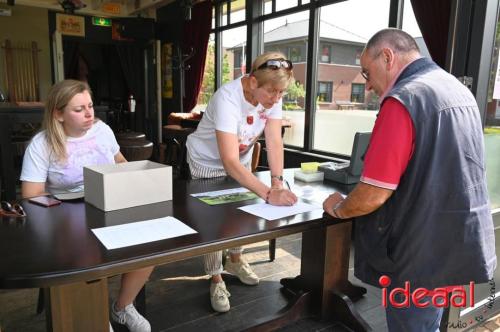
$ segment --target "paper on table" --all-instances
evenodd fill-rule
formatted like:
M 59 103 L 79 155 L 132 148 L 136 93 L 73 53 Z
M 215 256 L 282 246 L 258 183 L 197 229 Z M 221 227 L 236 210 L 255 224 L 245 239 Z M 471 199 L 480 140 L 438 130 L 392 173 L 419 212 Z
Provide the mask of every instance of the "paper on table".
M 273 220 L 295 215 L 301 213 L 308 212 L 316 210 L 322 210 L 322 207 L 315 205 L 309 204 L 299 201 L 295 205 L 291 206 L 275 206 L 268 204 L 264 203 L 260 203 L 251 205 L 248 205 L 238 208 L 246 212 L 268 220 Z
M 197 232 L 174 217 L 164 217 L 161 218 L 125 224 L 94 229 L 92 231 L 108 250 L 141 244 L 180 236 L 188 234 L 198 233 Z
M 293 188 L 292 191 L 299 197 L 303 200 L 312 203 L 317 203 L 322 205 L 325 200 L 332 194 L 336 191 L 334 191 L 329 190 L 329 191 L 322 190 L 318 190 L 310 186 L 302 186 L 304 187 L 297 188 Z M 341 194 L 341 195 L 345 200 L 346 196 L 347 195 Z

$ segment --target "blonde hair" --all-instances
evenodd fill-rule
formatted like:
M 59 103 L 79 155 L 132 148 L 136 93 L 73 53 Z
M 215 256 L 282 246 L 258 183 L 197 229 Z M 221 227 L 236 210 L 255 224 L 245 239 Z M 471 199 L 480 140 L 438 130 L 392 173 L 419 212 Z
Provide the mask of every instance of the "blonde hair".
M 256 78 L 259 86 L 260 87 L 269 83 L 274 87 L 281 87 L 285 89 L 292 83 L 294 82 L 293 71 L 292 69 L 283 68 L 275 69 L 269 68 L 265 68 L 257 69 L 268 60 L 286 60 L 285 55 L 279 52 L 266 52 L 256 58 L 253 62 L 250 74 Z
M 57 83 L 51 87 L 45 105 L 45 112 L 42 126 L 45 131 L 45 135 L 50 151 L 54 154 L 57 161 L 61 162 L 65 161 L 67 157 L 66 148 L 66 133 L 65 135 L 63 124 L 56 119 L 57 111 L 64 112 L 64 109 L 75 95 L 87 91 L 91 94 L 91 90 L 88 84 L 84 82 L 75 80 L 64 80 Z

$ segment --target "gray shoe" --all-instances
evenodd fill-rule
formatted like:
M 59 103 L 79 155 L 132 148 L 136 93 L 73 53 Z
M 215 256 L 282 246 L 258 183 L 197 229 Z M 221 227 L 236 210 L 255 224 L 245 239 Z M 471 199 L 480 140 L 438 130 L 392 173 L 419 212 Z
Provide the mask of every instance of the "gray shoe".
M 216 283 L 211 283 L 210 287 L 210 291 L 211 305 L 214 311 L 219 312 L 226 312 L 230 310 L 230 304 L 229 300 L 230 294 L 227 290 L 224 281 Z
M 253 272 L 248 263 L 241 257 L 239 262 L 234 263 L 229 259 L 226 260 L 225 270 L 229 273 L 238 277 L 241 282 L 248 285 L 256 285 L 259 283 L 259 279 L 257 275 Z
M 113 303 L 111 307 L 111 317 L 114 322 L 124 325 L 126 325 L 130 332 L 151 332 L 151 328 L 150 324 L 142 315 L 138 313 L 133 304 L 127 305 L 124 309 L 120 311 L 116 311 L 116 303 Z

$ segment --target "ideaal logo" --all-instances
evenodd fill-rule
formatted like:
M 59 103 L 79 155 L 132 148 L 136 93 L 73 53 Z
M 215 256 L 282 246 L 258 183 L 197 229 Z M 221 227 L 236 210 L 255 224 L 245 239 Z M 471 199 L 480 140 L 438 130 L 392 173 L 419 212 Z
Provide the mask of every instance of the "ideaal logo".
M 382 288 L 382 305 L 386 307 L 390 305 L 396 308 L 408 308 L 411 302 L 415 307 L 424 308 L 432 305 L 438 308 L 447 308 L 451 303 L 451 306 L 460 308 L 473 307 L 475 303 L 474 300 L 475 282 L 469 282 L 469 295 L 467 300 L 467 294 L 463 286 L 446 288 L 442 287 L 431 290 L 421 287 L 411 291 L 410 282 L 406 281 L 403 288 L 399 287 L 395 287 L 389 293 L 387 288 L 391 283 L 390 277 L 384 275 L 379 278 L 379 283 Z M 481 314 L 477 315 L 468 322 L 461 321 L 448 323 L 448 328 L 465 328 L 473 323 L 482 321 L 486 318 L 482 315 L 493 308 L 496 294 L 495 287 L 495 283 L 492 278 L 489 282 L 490 288 L 490 293 L 486 307 Z M 399 296 L 400 302 L 395 298 Z
M 474 282 L 470 282 L 470 291 L 469 302 L 467 305 L 467 294 L 462 287 L 458 287 L 452 290 L 445 288 L 436 288 L 432 290 L 420 287 L 412 291 L 410 288 L 410 281 L 405 282 L 404 288 L 396 287 L 388 293 L 387 287 L 392 283 L 390 277 L 384 275 L 379 278 L 379 283 L 382 288 L 382 306 L 387 307 L 389 302 L 392 307 L 399 308 L 408 308 L 411 301 L 414 306 L 420 308 L 425 308 L 432 304 L 434 306 L 440 308 L 448 307 L 450 304 L 455 307 L 461 307 L 474 306 Z M 396 299 L 397 294 L 401 294 L 403 301 L 399 303 Z

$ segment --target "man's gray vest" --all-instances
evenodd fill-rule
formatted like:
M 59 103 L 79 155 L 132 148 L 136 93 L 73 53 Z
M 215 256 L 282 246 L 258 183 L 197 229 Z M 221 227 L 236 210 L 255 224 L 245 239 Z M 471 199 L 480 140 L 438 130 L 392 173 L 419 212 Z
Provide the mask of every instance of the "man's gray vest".
M 423 287 L 430 289 L 443 286 L 485 282 L 492 278 L 496 263 L 494 231 L 486 184 L 483 132 L 477 104 L 471 92 L 454 77 L 426 58 L 421 58 L 410 64 L 402 73 L 387 97 L 396 98 L 404 105 L 412 118 L 415 129 L 415 142 L 413 155 L 394 193 L 378 210 L 355 220 L 355 275 L 364 282 L 380 287 L 378 283 L 380 275 L 388 275 L 392 280 L 392 287 L 410 281 L 412 289 Z

